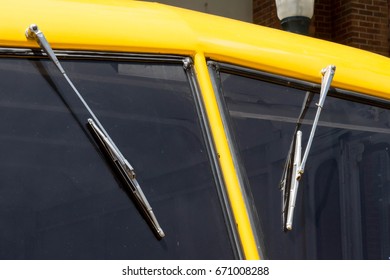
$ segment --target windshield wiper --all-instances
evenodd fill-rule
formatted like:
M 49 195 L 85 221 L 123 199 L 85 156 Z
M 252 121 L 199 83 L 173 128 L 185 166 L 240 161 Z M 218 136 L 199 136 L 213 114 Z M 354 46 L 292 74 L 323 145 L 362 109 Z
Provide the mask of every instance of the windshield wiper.
M 293 163 L 295 152 L 295 147 L 297 132 L 299 131 L 303 121 L 312 101 L 314 94 L 313 92 L 307 92 L 302 106 L 300 114 L 296 123 L 292 141 L 291 142 L 287 158 L 284 167 L 280 184 L 280 188 L 282 192 L 282 213 L 283 227 L 286 231 L 286 226 L 285 228 L 287 218 L 289 197 L 290 195 L 290 189 L 293 170 Z
M 108 156 L 121 175 L 123 180 L 131 191 L 135 199 L 144 212 L 149 222 L 159 237 L 164 238 L 165 234 L 158 222 L 149 203 L 135 177 L 135 172 L 133 168 L 122 154 L 99 121 L 98 119 L 67 75 L 43 33 L 38 29 L 37 25 L 33 24 L 26 30 L 26 38 L 36 40 L 40 46 L 54 63 L 67 81 L 91 116 L 87 121 L 87 123 L 94 135 L 99 141 L 100 146 L 103 147 L 104 151 Z
M 302 143 L 302 132 L 299 130 L 303 119 L 309 107 L 311 101 L 313 97 L 313 93 L 308 93 L 305 98 L 304 104 L 302 108 L 301 113 L 298 119 L 294 135 L 284 169 L 281 182 L 282 196 L 283 201 L 282 206 L 283 226 L 284 230 L 292 230 L 294 209 L 300 180 L 304 172 L 306 163 L 311 147 L 312 143 L 326 96 L 328 92 L 335 73 L 336 67 L 331 65 L 322 70 L 322 76 L 323 74 L 319 101 L 316 105 L 317 109 L 306 148 L 303 156 L 301 159 Z
M 126 159 L 121 153 L 112 141 L 90 117 L 88 120 L 88 124 L 94 133 L 96 138 L 99 139 L 101 145 L 105 150 L 108 155 L 117 168 L 126 184 L 130 189 L 138 203 L 141 206 L 156 232 L 162 239 L 165 235 L 156 218 L 152 209 L 139 184 L 136 179 L 134 170 L 130 164 Z

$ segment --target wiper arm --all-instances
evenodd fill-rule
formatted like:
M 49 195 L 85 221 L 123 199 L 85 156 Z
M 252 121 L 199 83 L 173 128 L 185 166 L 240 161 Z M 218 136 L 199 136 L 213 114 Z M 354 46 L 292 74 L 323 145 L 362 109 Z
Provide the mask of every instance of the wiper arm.
M 298 129 L 294 136 L 294 143 L 291 145 L 294 146 L 294 155 L 287 159 L 288 163 L 286 163 L 287 169 L 285 172 L 287 175 L 283 175 L 288 179 L 288 174 L 291 174 L 289 182 L 281 180 L 285 188 L 284 190 L 283 205 L 285 205 L 283 215 L 285 219 L 284 222 L 284 230 L 292 230 L 293 218 L 297 193 L 298 192 L 299 182 L 304 172 L 306 163 L 318 124 L 319 118 L 328 92 L 335 73 L 336 67 L 332 65 L 330 65 L 322 70 L 323 77 L 322 81 L 319 101 L 316 105 L 317 109 L 308 141 L 303 157 L 301 159 L 302 141 L 302 132 Z M 293 156 L 293 162 L 291 166 L 291 159 Z M 289 185 L 289 190 L 285 189 Z M 289 192 L 287 196 L 285 192 Z M 288 200 L 288 206 L 287 203 L 287 198 Z
M 74 85 L 67 75 L 47 40 L 44 35 L 34 23 L 26 30 L 26 37 L 37 41 L 41 48 L 46 52 L 49 57 L 57 67 L 69 84 L 91 116 L 88 120 L 88 124 L 96 139 L 98 139 L 105 152 L 107 153 L 121 175 L 123 180 L 131 191 L 140 207 L 142 208 L 155 231 L 160 238 L 163 238 L 165 235 L 156 218 L 149 203 L 135 177 L 135 172 L 133 168 L 120 151 L 110 137 L 92 110 Z
M 319 118 L 328 92 L 335 73 L 336 67 L 332 65 L 329 65 L 329 66 L 322 70 L 323 77 L 321 87 L 320 97 L 319 102 L 315 105 L 317 106 L 317 110 L 311 131 L 305 151 L 304 155 L 302 159 L 300 169 L 298 173 L 303 174 L 308 155 L 310 151 L 315 132 L 318 125 Z

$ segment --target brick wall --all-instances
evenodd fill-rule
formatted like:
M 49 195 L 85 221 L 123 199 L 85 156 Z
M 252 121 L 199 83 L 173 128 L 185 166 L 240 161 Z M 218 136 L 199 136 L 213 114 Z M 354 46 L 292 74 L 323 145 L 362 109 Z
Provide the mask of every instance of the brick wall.
M 333 39 L 333 30 L 334 22 L 332 22 L 333 15 L 333 11 L 332 4 L 333 0 L 316 0 L 315 5 L 315 13 L 312 20 L 312 24 L 314 27 L 314 37 L 332 41 Z
M 277 15 L 275 0 L 254 0 L 253 3 L 253 19 L 254 23 L 262 25 L 279 29 L 281 28 L 281 25 Z
M 332 41 L 389 56 L 390 52 L 389 37 L 389 28 L 390 0 L 316 0 L 314 14 L 310 31 L 310 36 Z M 275 28 L 280 28 L 280 24 L 276 14 L 275 0 L 253 0 L 253 18 L 255 23 Z

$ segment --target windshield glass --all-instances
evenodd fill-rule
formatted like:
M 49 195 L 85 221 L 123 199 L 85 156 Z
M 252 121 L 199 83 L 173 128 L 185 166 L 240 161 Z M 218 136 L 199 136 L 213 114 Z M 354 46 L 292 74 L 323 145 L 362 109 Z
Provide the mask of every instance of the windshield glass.
M 287 233 L 282 230 L 280 181 L 297 120 L 307 91 L 283 85 L 229 73 L 222 71 L 214 74 L 217 87 L 221 88 L 222 102 L 225 108 L 233 145 L 237 152 L 236 157 L 242 168 L 242 174 L 253 197 L 260 223 L 260 234 L 264 244 L 266 256 L 273 259 L 390 259 L 390 111 L 374 106 L 328 96 L 325 102 L 303 176 L 300 182 L 300 188 L 296 202 L 293 231 Z M 302 123 L 302 146 L 306 145 L 316 110 L 319 95 L 316 94 Z
M 131 163 L 137 172 L 137 179 L 164 229 L 166 236 L 159 241 L 124 189 L 86 126 L 88 113 L 50 60 L 46 59 L 22 58 L 0 58 L 0 132 L 1 154 L 0 211 L 0 259 L 230 259 L 235 257 L 218 195 L 216 180 L 212 170 L 193 95 L 181 62 L 168 64 L 103 60 L 87 60 L 79 57 L 76 61 L 68 59 L 61 62 L 70 77 L 123 154 Z

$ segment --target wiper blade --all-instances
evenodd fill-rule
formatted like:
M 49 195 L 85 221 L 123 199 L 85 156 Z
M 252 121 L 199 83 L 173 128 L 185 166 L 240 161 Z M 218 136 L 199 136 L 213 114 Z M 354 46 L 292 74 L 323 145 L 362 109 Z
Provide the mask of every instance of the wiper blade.
M 165 235 L 164 231 L 162 230 L 148 201 L 136 179 L 134 170 L 126 159 L 116 147 L 112 141 L 95 123 L 92 119 L 88 119 L 88 123 L 96 138 L 99 139 L 101 145 L 104 149 L 121 174 L 122 178 L 130 189 L 138 203 L 141 206 L 159 237 L 163 238 Z
M 69 84 L 91 116 L 93 118 L 89 118 L 87 123 L 91 129 L 96 139 L 98 139 L 101 147 L 103 147 L 105 151 L 121 175 L 123 180 L 131 191 L 135 199 L 144 212 L 153 228 L 159 237 L 164 238 L 165 234 L 158 222 L 147 199 L 135 177 L 135 172 L 133 168 L 123 155 L 112 140 L 109 135 L 101 124 L 96 116 L 82 96 L 69 78 L 44 35 L 34 23 L 26 30 L 26 38 L 36 40 L 40 46 L 47 54 L 57 67 Z
M 283 191 L 283 218 L 284 230 L 292 230 L 294 209 L 295 209 L 296 198 L 299 186 L 299 182 L 304 172 L 307 159 L 309 154 L 316 130 L 321 112 L 328 92 L 335 73 L 336 67 L 332 65 L 330 65 L 321 71 L 323 76 L 319 101 L 316 105 L 317 109 L 308 141 L 303 157 L 301 159 L 302 141 L 302 132 L 299 130 L 300 124 L 294 136 L 294 140 L 290 148 L 291 153 L 294 146 L 294 154 L 291 154 L 287 159 L 285 167 L 288 167 L 284 170 L 281 184 Z M 308 105 L 305 104 L 306 111 Z M 299 118 L 299 123 L 302 121 Z M 307 104 L 307 100 L 304 102 Z
M 280 188 L 282 192 L 282 216 L 283 226 L 284 230 L 286 230 L 285 226 L 287 218 L 289 197 L 290 195 L 290 189 L 293 171 L 293 164 L 295 152 L 296 140 L 297 133 L 300 129 L 302 122 L 305 117 L 314 96 L 314 92 L 307 92 L 304 101 L 302 105 L 301 111 L 296 124 L 288 154 L 284 167 L 280 184 Z

